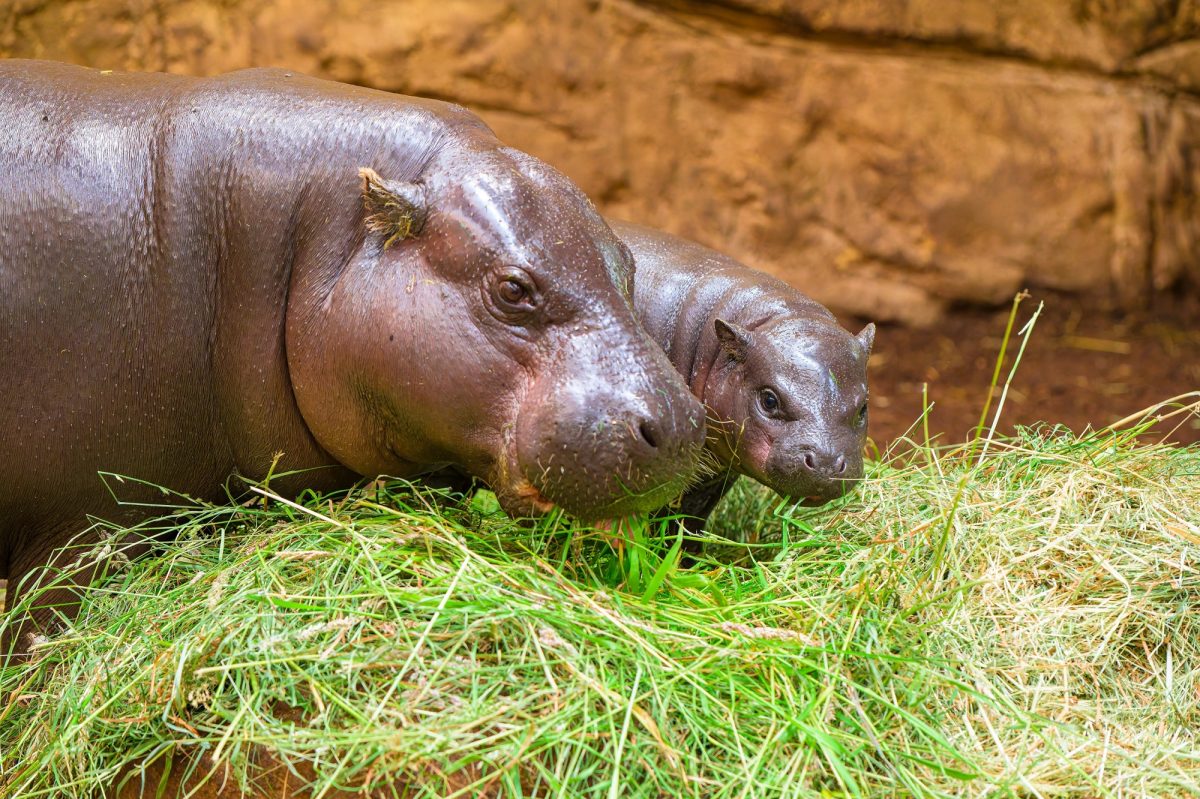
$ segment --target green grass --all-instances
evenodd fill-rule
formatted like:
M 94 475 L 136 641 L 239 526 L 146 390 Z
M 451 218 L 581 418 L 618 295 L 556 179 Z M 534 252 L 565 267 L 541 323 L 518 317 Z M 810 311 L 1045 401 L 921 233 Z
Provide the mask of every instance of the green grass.
M 1200 793 L 1200 450 L 1137 444 L 1133 434 L 1029 430 L 988 449 L 907 446 L 874 463 L 858 495 L 819 511 L 781 507 L 767 492 L 743 485 L 720 507 L 707 557 L 683 566 L 674 527 L 638 528 L 624 552 L 614 551 L 598 534 L 555 518 L 526 526 L 499 515 L 487 493 L 463 500 L 401 484 L 306 500 L 299 507 L 269 498 L 251 507 L 196 507 L 169 520 L 179 539 L 157 555 L 118 569 L 89 592 L 84 615 L 69 631 L 41 644 L 34 660 L 0 675 L 0 790 L 7 796 L 99 795 L 127 765 L 170 754 L 196 771 L 252 782 L 257 748 L 266 747 L 322 788 L 372 786 L 414 796 L 1186 796 Z
M 1139 433 L 1200 411 L 1196 393 L 1176 398 L 1130 429 L 1075 434 L 1057 428 L 1027 429 L 1008 439 L 993 435 L 1010 384 L 999 379 L 1020 301 L 1018 296 L 975 438 L 961 446 L 941 447 L 924 435 L 877 456 L 857 493 L 821 510 L 796 509 L 744 481 L 718 508 L 700 556 L 687 556 L 676 524 L 634 524 L 628 544 L 615 550 L 601 534 L 557 517 L 526 524 L 505 518 L 487 491 L 463 498 L 399 483 L 291 502 L 264 489 L 246 506 L 185 508 L 139 532 L 171 532 L 173 543 L 131 564 L 121 562 L 118 530 L 96 553 L 114 557 L 109 575 L 87 591 L 80 619 L 38 646 L 32 660 L 0 671 L 0 796 L 103 796 L 121 782 L 154 796 L 166 764 L 192 788 L 261 789 L 252 795 L 279 795 L 281 768 L 318 796 L 597 797 L 1192 797 L 1200 791 L 1200 450 L 1139 443 Z M 1021 330 L 1015 369 L 1037 314 Z

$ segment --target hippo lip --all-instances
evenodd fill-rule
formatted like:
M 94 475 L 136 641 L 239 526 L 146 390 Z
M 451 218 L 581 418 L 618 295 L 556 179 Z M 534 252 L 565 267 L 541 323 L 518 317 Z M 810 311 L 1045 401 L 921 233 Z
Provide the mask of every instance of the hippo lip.
M 555 509 L 556 504 L 545 496 L 529 479 L 523 479 L 515 488 L 514 493 L 516 497 L 529 504 L 538 513 L 545 514 Z
M 489 472 L 489 481 L 506 512 L 513 516 L 526 515 L 544 515 L 557 508 L 557 503 L 545 496 L 529 477 L 523 475 L 517 452 L 515 426 L 508 426 L 502 432 L 501 444 L 499 456 L 493 463 Z

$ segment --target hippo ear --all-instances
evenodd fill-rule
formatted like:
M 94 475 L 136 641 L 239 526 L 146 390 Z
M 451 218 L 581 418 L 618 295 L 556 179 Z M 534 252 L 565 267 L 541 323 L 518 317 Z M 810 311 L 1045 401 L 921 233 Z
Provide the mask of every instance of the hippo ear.
M 384 249 L 397 241 L 412 237 L 419 233 L 425 221 L 426 207 L 423 187 L 416 183 L 386 180 L 372 169 L 364 167 L 359 169 L 359 174 L 362 179 L 362 196 L 366 213 L 365 224 L 368 229 L 384 236 Z
M 868 356 L 873 348 L 876 328 L 874 323 L 869 323 L 858 333 L 856 337 Z
M 733 360 L 741 362 L 745 360 L 747 353 L 752 342 L 752 337 L 750 332 L 738 325 L 717 318 L 714 323 L 717 338 L 723 351 Z

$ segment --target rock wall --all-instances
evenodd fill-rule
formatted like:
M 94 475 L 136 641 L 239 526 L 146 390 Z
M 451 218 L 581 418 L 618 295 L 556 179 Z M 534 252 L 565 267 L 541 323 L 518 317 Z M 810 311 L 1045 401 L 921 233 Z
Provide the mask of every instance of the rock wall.
M 1200 0 L 439 0 L 10 0 L 0 15 L 0 55 L 57 59 L 100 67 L 208 74 L 251 65 L 276 65 L 382 89 L 454 100 L 482 114 L 504 140 L 560 166 L 609 213 L 697 239 L 781 276 L 840 311 L 927 325 L 954 303 L 1004 304 L 1023 286 L 1078 291 L 1136 306 L 1188 276 L 1200 284 L 1196 201 L 1200 164 Z

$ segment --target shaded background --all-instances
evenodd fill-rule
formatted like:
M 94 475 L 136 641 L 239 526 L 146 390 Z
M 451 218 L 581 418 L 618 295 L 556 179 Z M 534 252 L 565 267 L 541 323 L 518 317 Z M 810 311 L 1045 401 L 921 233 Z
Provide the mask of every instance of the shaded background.
M 855 324 L 866 318 L 897 323 L 882 329 L 872 372 L 876 437 L 889 440 L 917 416 L 923 382 L 939 402 L 933 425 L 958 438 L 978 416 L 1004 320 L 987 309 L 1006 305 L 1022 287 L 1049 303 L 1010 404 L 1012 419 L 1104 423 L 1171 395 L 1200 387 L 1200 255 L 1197 251 L 1200 123 L 1200 3 L 1189 0 L 564 0 L 10 0 L 0 8 L 0 56 L 59 59 L 95 67 L 210 74 L 248 66 L 272 65 L 388 90 L 456 101 L 481 114 L 503 140 L 558 165 L 609 213 L 699 240 L 790 281 Z M 1189 423 L 1179 434 L 1185 441 L 1200 438 L 1200 427 Z

